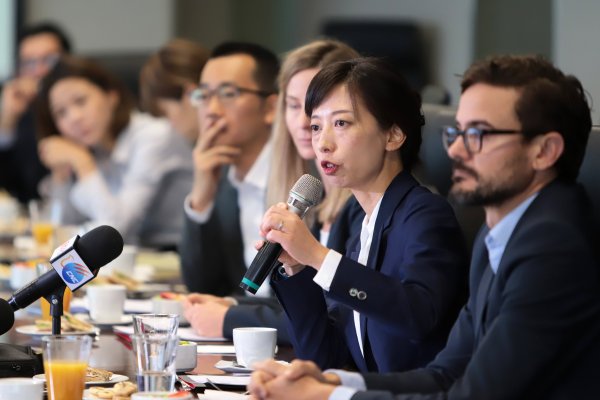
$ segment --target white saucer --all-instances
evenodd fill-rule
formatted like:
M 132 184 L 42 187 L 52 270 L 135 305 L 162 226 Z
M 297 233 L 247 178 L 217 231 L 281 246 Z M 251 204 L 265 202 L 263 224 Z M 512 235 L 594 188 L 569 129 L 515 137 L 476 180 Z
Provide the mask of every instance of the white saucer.
M 223 360 L 219 360 L 214 366 L 216 368 L 229 373 L 249 373 L 253 372 L 253 368 L 246 367 L 238 364 L 234 361 Z
M 115 321 L 98 321 L 94 320 L 88 315 L 82 315 L 81 318 L 85 321 L 94 325 L 124 325 L 131 324 L 133 320 L 132 315 L 126 314 L 124 314 L 119 320 Z
M 118 374 L 112 374 L 110 381 L 101 381 L 87 382 L 84 384 L 88 387 L 93 386 L 107 385 L 111 385 L 119 382 L 128 381 L 129 379 L 127 376 Z M 33 380 L 39 382 L 46 382 L 45 374 L 39 374 L 32 377 Z
M 236 361 L 220 360 L 213 366 L 216 368 L 229 373 L 252 373 L 254 369 L 240 365 Z M 283 365 L 289 365 L 289 363 L 285 361 L 281 360 L 275 361 Z

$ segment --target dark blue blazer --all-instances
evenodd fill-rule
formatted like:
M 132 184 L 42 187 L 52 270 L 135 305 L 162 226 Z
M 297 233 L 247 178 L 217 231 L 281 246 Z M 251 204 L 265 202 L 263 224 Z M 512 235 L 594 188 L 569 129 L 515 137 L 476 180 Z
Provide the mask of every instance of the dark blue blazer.
M 598 398 L 600 390 L 600 292 L 597 247 L 589 203 L 580 187 L 554 182 L 541 190 L 517 224 L 507 244 L 496 274 L 488 266 L 488 256 L 484 241 L 487 228 L 482 229 L 474 245 L 470 276 L 471 295 L 454 326 L 445 349 L 425 368 L 407 373 L 383 375 L 367 374 L 365 380 L 369 391 L 356 394 L 352 400 L 417 399 L 579 399 Z
M 384 194 L 375 225 L 374 234 L 366 267 L 356 262 L 360 248 L 359 232 L 350 240 L 348 256 L 343 257 L 328 293 L 329 309 L 322 289 L 312 281 L 316 271 L 310 267 L 285 280 L 276 280 L 272 285 L 288 317 L 295 351 L 298 357 L 313 360 L 322 368 L 343 367 L 351 366 L 360 370 L 385 372 L 404 370 L 424 365 L 431 360 L 444 345 L 451 326 L 466 298 L 468 260 L 462 234 L 451 207 L 442 197 L 433 194 L 423 187 L 407 172 L 401 172 L 392 182 Z M 365 356 L 361 354 L 354 326 L 353 309 L 361 313 L 361 327 Z

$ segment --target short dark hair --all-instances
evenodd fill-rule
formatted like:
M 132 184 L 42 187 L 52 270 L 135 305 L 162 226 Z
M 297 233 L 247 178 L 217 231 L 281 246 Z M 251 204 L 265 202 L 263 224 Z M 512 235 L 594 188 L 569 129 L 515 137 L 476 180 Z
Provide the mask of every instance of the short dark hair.
M 277 93 L 277 84 L 276 82 L 280 66 L 278 58 L 273 52 L 262 46 L 257 44 L 246 42 L 226 42 L 219 45 L 212 50 L 209 59 L 232 55 L 243 54 L 250 56 L 256 61 L 256 67 L 253 76 L 260 89 L 273 94 Z
M 61 80 L 71 78 L 78 78 L 85 79 L 105 92 L 114 91 L 118 94 L 119 101 L 115 108 L 110 126 L 110 133 L 116 138 L 129 124 L 131 114 L 134 108 L 133 98 L 122 82 L 98 64 L 87 59 L 70 56 L 63 56 L 47 76 L 43 78 L 36 101 L 37 125 L 39 136 L 44 137 L 56 135 L 60 135 L 51 112 L 49 96 L 52 87 Z
M 181 38 L 176 38 L 171 40 L 150 57 L 143 66 L 140 75 L 140 82 L 141 102 L 145 109 L 156 115 L 160 115 L 155 102 L 160 99 L 167 99 L 180 100 L 185 91 L 185 85 L 189 83 L 197 84 L 201 72 L 208 58 L 208 51 L 200 45 L 190 40 Z
M 64 53 L 69 54 L 72 49 L 71 42 L 68 36 L 63 29 L 56 24 L 51 22 L 45 22 L 37 24 L 26 27 L 19 33 L 18 38 L 18 43 L 20 44 L 26 39 L 33 36 L 44 34 L 50 34 L 55 36 L 58 40 Z
M 529 140 L 538 135 L 553 131 L 560 133 L 564 142 L 564 151 L 555 165 L 558 179 L 571 183 L 576 180 L 583 160 L 592 123 L 590 109 L 585 92 L 579 80 L 571 75 L 566 75 L 541 56 L 525 56 L 503 55 L 489 58 L 475 63 L 465 72 L 461 84 L 462 93 L 478 82 L 499 87 L 516 88 L 521 94 L 515 106 L 515 112 L 520 122 L 525 139 Z
M 372 58 L 357 58 L 351 60 L 338 62 L 324 68 L 316 74 L 308 87 L 305 104 L 305 112 L 310 117 L 314 109 L 319 106 L 334 89 L 341 85 L 346 85 L 356 108 L 357 98 L 361 99 L 369 111 L 374 117 L 382 129 L 388 129 L 395 125 L 399 127 L 407 137 L 399 151 L 404 168 L 409 171 L 419 162 L 419 152 L 422 140 L 421 128 L 424 122 L 423 116 L 421 112 L 421 96 L 411 88 L 404 77 L 390 64 L 382 59 Z

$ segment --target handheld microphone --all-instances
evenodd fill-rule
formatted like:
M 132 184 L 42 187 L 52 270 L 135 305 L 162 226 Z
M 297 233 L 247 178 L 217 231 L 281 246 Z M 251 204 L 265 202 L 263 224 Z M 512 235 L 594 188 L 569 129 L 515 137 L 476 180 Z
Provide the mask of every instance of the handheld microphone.
M 54 253 L 51 259 L 54 268 L 42 275 L 14 293 L 8 301 L 14 311 L 26 307 L 38 299 L 50 294 L 61 287 L 68 286 L 74 291 L 96 276 L 98 269 L 114 259 L 121 254 L 123 247 L 123 239 L 119 232 L 112 227 L 104 225 L 95 228 L 81 237 L 76 236 L 58 248 Z
M 260 249 L 248 269 L 239 286 L 250 293 L 255 294 L 277 264 L 277 260 L 282 251 L 282 246 L 278 243 L 266 242 L 264 246 Z M 298 180 L 290 191 L 287 203 L 288 209 L 303 218 L 309 208 L 315 206 L 321 201 L 323 194 L 323 186 L 321 181 L 314 177 L 308 174 L 303 174 Z

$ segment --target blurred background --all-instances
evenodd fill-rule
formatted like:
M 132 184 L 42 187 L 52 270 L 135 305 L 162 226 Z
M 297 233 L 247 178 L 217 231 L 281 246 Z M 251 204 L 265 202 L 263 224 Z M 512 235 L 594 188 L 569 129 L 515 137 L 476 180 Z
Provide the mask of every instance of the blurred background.
M 196 40 L 209 48 L 225 40 L 245 40 L 258 42 L 281 54 L 312 39 L 326 35 L 342 39 L 368 55 L 388 55 L 407 75 L 415 87 L 422 89 L 430 102 L 455 104 L 459 93 L 457 76 L 474 60 L 491 54 L 506 53 L 534 53 L 546 56 L 562 69 L 579 77 L 593 99 L 600 98 L 600 80 L 595 75 L 600 62 L 600 52 L 592 45 L 600 36 L 600 26 L 596 21 L 600 11 L 600 2 L 593 0 L 502 0 L 266 0 L 101 0 L 0 0 L 0 81 L 10 77 L 14 68 L 15 36 L 19 26 L 44 21 L 53 21 L 63 26 L 73 39 L 76 54 L 96 57 L 120 75 L 136 90 L 138 69 L 148 55 L 172 37 L 181 36 Z M 594 122 L 600 121 L 600 115 L 594 108 Z

